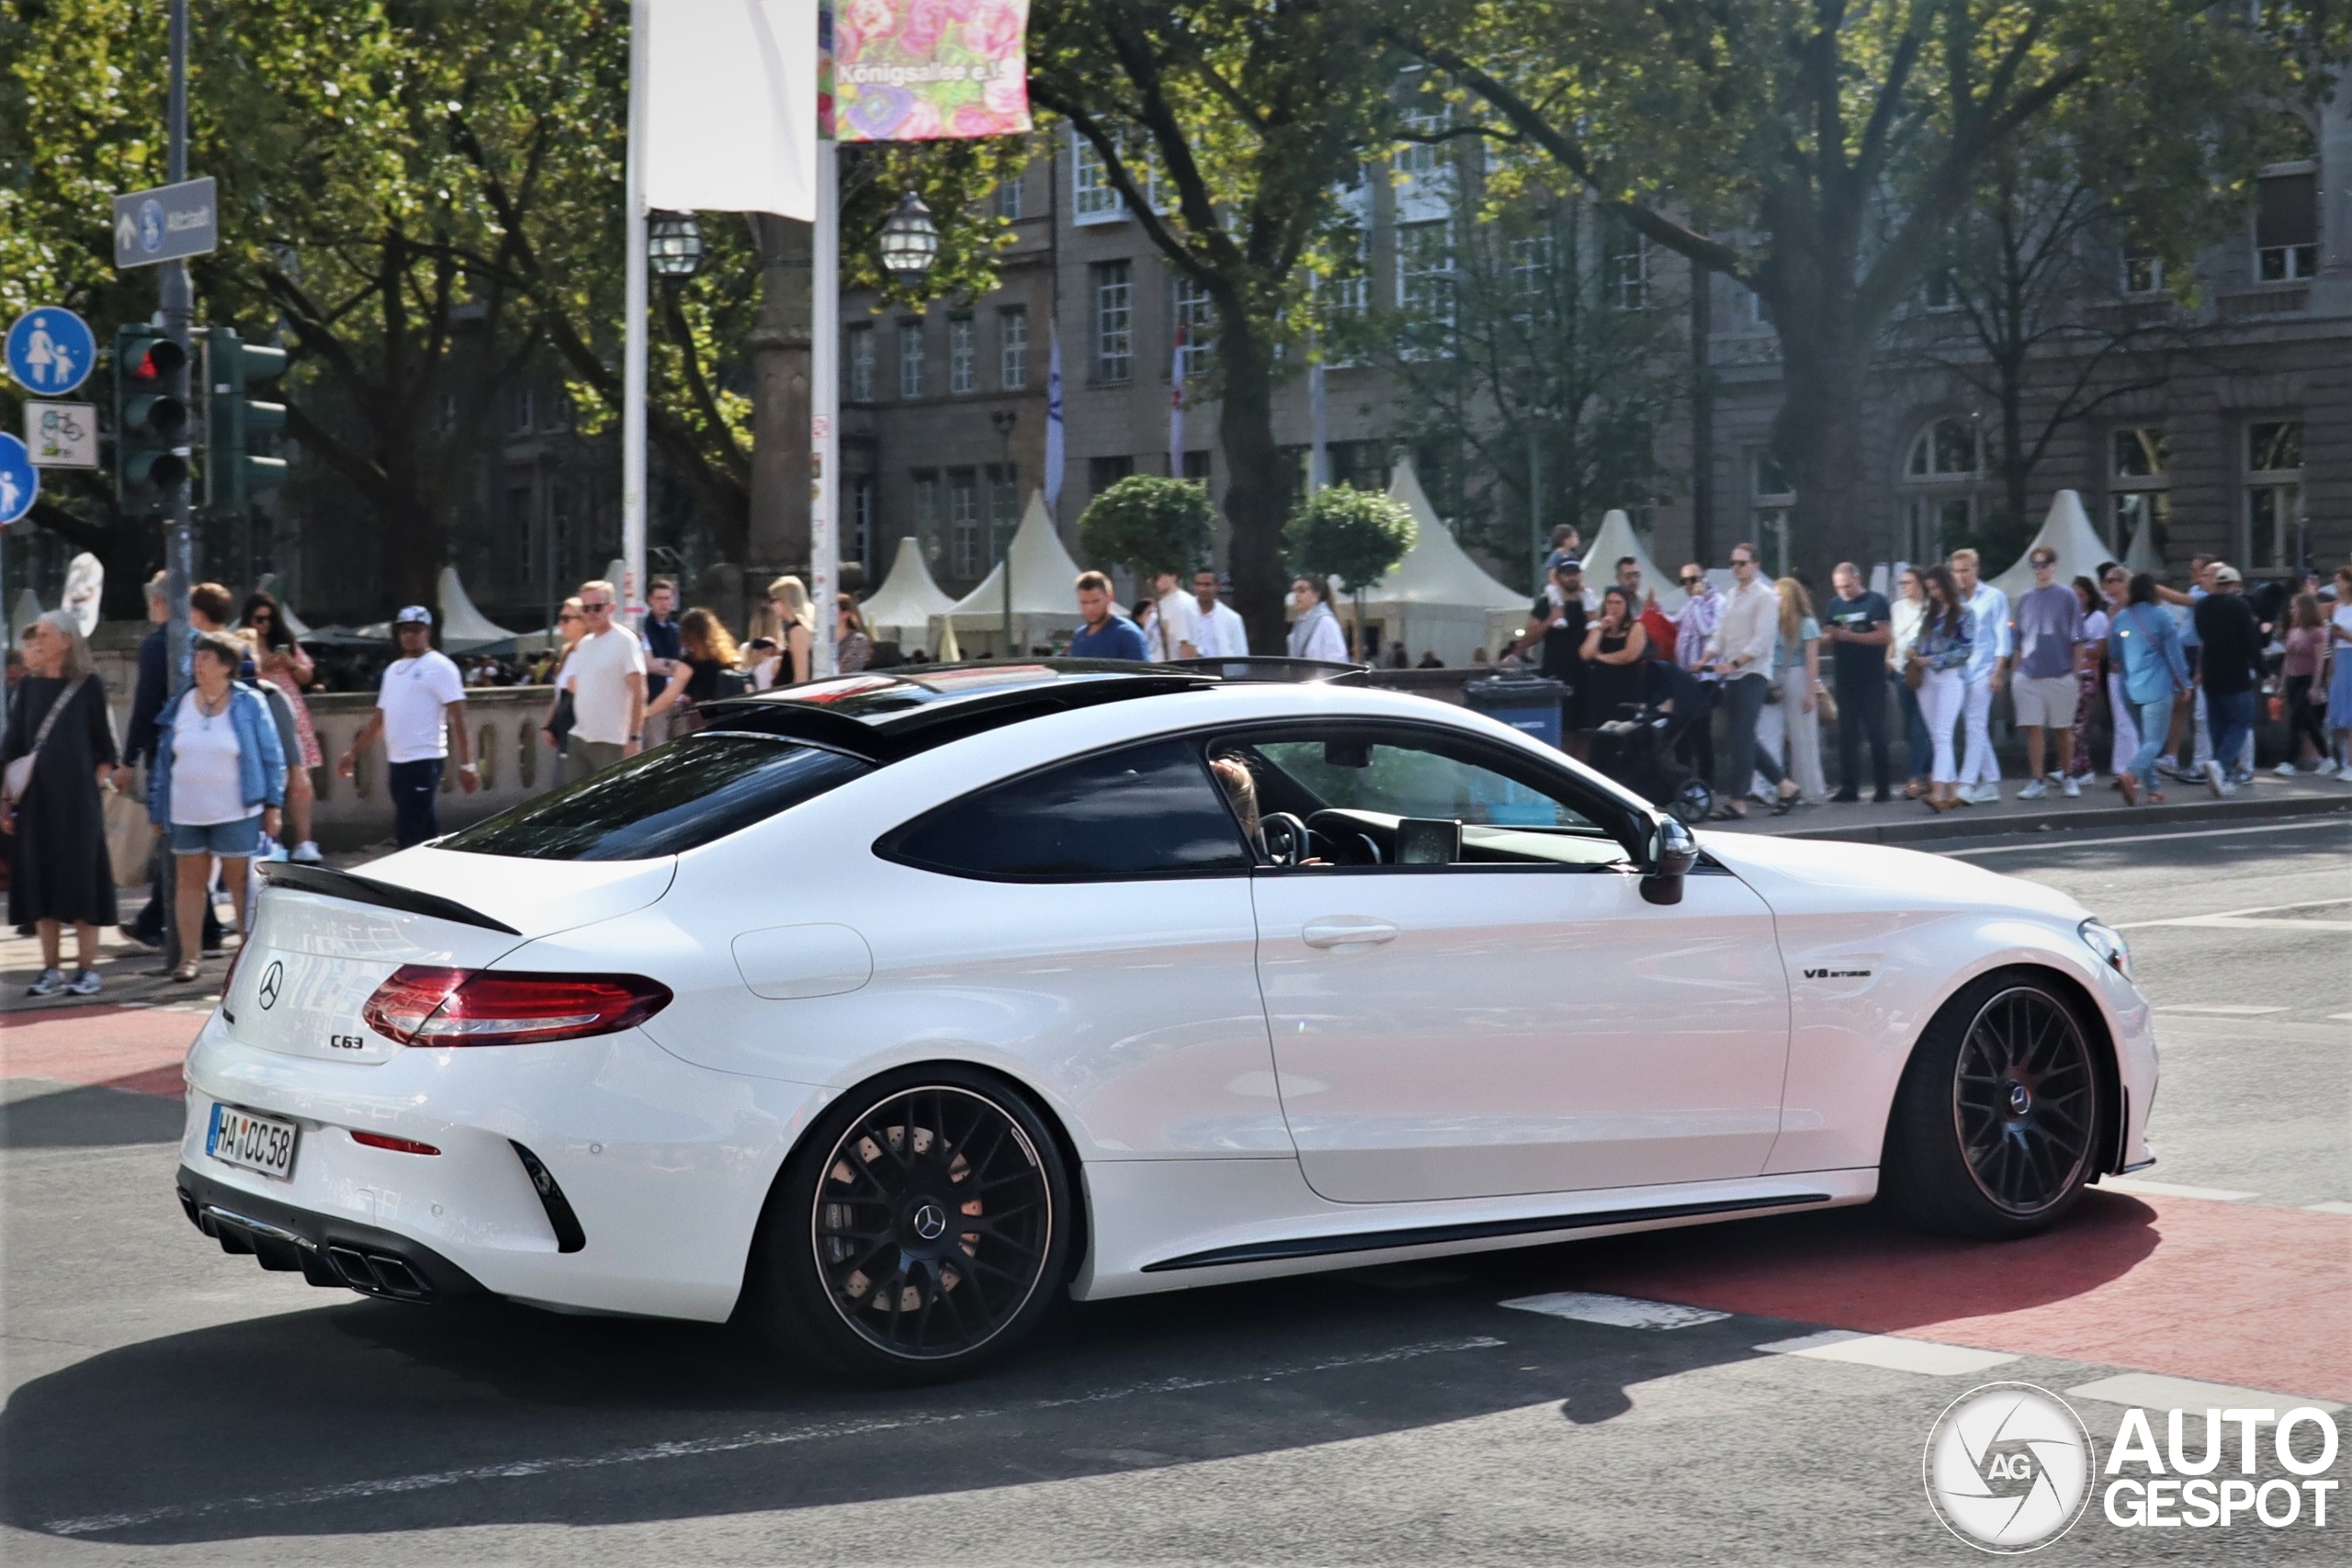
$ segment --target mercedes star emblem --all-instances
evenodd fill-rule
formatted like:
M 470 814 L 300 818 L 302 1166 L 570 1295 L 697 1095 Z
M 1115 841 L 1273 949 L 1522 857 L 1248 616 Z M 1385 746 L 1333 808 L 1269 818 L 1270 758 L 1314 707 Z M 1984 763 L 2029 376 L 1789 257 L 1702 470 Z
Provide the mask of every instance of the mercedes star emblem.
M 912 1222 L 914 1230 L 920 1238 L 926 1241 L 937 1239 L 945 1230 L 947 1222 L 944 1211 L 938 1203 L 925 1202 L 915 1211 Z
M 281 990 L 283 979 L 283 964 L 281 961 L 272 961 L 264 975 L 258 988 L 258 1000 L 264 1010 L 272 1008 Z

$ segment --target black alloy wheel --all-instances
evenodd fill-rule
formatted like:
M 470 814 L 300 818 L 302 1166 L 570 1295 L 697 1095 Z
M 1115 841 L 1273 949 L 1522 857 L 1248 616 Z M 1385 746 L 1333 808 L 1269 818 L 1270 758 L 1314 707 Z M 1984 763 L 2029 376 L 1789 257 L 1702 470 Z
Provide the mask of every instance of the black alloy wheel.
M 1999 1239 L 2036 1235 L 2068 1213 L 2097 1169 L 2105 1134 L 2102 1077 L 2108 1063 L 2086 1007 L 2078 1007 L 2053 976 L 2033 969 L 2008 969 L 1980 977 L 1950 999 L 1925 1028 L 1904 1072 L 1889 1118 L 1881 1168 L 1882 1194 L 1905 1218 L 1922 1228 L 1948 1235 Z
M 905 1384 L 961 1375 L 1012 1348 L 1050 1305 L 1069 1269 L 1071 1189 L 1056 1145 L 1038 1116 L 1018 1095 L 979 1074 L 951 1068 L 887 1077 L 835 1102 L 788 1166 L 766 1225 L 764 1278 L 785 1321 L 769 1323 L 778 1337 L 840 1371 L 865 1381 Z
M 2063 1199 L 2079 1183 L 2090 1156 L 2097 1101 L 2092 1066 L 2081 1030 L 2068 1009 L 2040 988 L 2018 987 L 2002 991 L 1985 1002 L 1963 1038 L 1956 1063 L 1952 1096 L 1955 1128 L 1971 1174 L 1984 1196 L 2009 1214 L 2030 1217 Z

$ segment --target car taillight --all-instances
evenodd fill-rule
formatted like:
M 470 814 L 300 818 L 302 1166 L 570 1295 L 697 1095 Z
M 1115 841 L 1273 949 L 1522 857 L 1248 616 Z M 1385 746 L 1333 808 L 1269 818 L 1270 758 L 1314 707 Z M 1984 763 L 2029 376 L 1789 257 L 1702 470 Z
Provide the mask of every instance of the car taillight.
M 661 1010 L 673 997 L 669 988 L 646 977 L 622 975 L 569 975 L 491 972 L 405 964 L 380 985 L 363 1009 L 363 1018 L 379 1032 L 403 1044 L 420 1046 L 475 1046 L 541 1043 L 608 1033 L 639 1024 Z

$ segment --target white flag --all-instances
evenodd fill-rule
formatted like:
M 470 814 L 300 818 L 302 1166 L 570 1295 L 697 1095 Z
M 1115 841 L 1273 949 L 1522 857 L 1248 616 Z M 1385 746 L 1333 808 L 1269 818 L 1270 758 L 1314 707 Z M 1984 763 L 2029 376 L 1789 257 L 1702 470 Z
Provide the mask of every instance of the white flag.
M 1061 355 L 1057 321 L 1049 328 L 1049 359 L 1045 443 L 1044 489 L 1048 510 L 1057 515 L 1059 496 L 1063 487 L 1065 465 L 1065 421 Z
M 645 199 L 652 209 L 764 212 L 812 220 L 816 209 L 818 0 L 643 0 L 639 12 L 647 20 L 643 164 Z
M 1170 477 L 1184 478 L 1183 455 L 1184 431 L 1185 333 L 1184 323 L 1178 321 L 1170 374 L 1171 389 L 1169 435 L 1169 473 Z

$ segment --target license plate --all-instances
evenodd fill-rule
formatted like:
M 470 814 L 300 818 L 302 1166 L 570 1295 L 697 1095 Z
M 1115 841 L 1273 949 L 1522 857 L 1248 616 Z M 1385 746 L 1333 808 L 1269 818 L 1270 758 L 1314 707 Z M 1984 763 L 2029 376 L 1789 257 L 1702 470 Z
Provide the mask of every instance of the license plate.
M 216 1103 L 212 1108 L 206 1149 L 210 1156 L 280 1179 L 289 1179 L 299 1134 L 296 1125 Z

